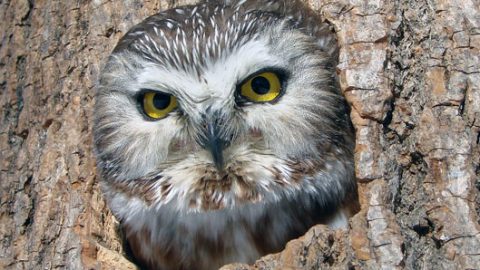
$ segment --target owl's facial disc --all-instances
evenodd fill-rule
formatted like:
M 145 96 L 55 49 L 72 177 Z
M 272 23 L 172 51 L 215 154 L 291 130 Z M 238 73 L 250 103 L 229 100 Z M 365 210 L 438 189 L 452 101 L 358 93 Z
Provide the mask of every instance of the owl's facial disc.
M 285 90 L 287 76 L 287 72 L 278 68 L 263 68 L 245 77 L 241 82 L 232 86 L 235 90 L 231 97 L 239 107 L 256 105 L 257 106 L 262 106 L 267 103 L 273 104 L 279 101 Z M 200 123 L 194 123 L 197 127 L 195 136 L 195 140 L 203 149 L 211 154 L 211 160 L 220 174 L 225 174 L 225 168 L 224 149 L 230 145 L 233 135 L 233 128 L 229 127 L 230 118 L 228 108 L 224 113 L 224 108 L 220 108 L 212 109 L 212 106 L 207 106 L 201 117 Z M 153 90 L 143 89 L 136 95 L 140 111 L 148 118 L 146 120 L 159 121 L 166 117 L 177 108 L 177 99 L 174 95 Z M 211 97 L 202 101 L 215 104 L 215 101 L 209 101 L 217 97 Z M 255 129 L 257 135 L 262 133 Z

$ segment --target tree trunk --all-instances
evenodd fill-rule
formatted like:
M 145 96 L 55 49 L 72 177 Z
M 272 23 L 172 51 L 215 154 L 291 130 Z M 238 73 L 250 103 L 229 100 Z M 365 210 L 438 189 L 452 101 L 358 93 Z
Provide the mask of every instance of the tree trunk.
M 283 252 L 264 257 L 252 265 L 228 265 L 223 269 L 479 269 L 480 262 L 480 0 L 381 1 L 377 0 L 307 0 L 309 4 L 325 16 L 334 25 L 341 48 L 338 72 L 343 92 L 352 107 L 351 117 L 356 129 L 356 173 L 359 183 L 361 211 L 351 219 L 349 231 L 332 231 L 321 225 L 314 227 L 304 236 L 289 243 Z M 0 269 L 136 269 L 125 254 L 124 245 L 117 223 L 102 199 L 95 170 L 91 134 L 94 90 L 99 71 L 118 40 L 131 26 L 162 9 L 193 1 L 142 1 L 4 0 L 0 5 Z

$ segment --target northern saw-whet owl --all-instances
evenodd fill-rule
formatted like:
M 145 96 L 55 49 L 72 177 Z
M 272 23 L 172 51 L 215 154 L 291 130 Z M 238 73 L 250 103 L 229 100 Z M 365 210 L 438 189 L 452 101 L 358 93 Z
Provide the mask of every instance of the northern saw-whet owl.
M 252 263 L 263 254 L 280 251 L 288 241 L 300 236 L 316 223 L 326 223 L 335 227 L 347 224 L 347 207 L 356 196 L 353 159 L 354 133 L 348 114 L 348 108 L 336 82 L 335 68 L 338 49 L 334 33 L 324 20 L 298 0 L 216 0 L 172 9 L 153 15 L 134 27 L 121 39 L 111 55 L 100 77 L 94 115 L 94 138 L 97 166 L 102 176 L 102 188 L 110 208 L 121 224 L 134 256 L 139 264 L 148 269 L 214 269 L 231 262 Z

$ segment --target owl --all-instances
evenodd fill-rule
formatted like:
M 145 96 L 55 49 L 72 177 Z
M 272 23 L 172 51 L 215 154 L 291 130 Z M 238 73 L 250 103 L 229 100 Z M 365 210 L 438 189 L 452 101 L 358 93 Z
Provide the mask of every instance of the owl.
M 110 208 L 119 221 L 136 262 L 147 269 L 215 269 L 230 262 L 251 263 L 263 255 L 282 250 L 287 242 L 302 235 L 313 225 L 322 223 L 337 227 L 346 226 L 350 207 L 356 196 L 353 159 L 354 131 L 349 118 L 349 110 L 336 81 L 335 66 L 338 51 L 335 36 L 327 22 L 297 0 L 216 0 L 166 10 L 150 17 L 134 27 L 121 39 L 109 58 L 100 76 L 94 112 L 94 145 L 103 193 Z

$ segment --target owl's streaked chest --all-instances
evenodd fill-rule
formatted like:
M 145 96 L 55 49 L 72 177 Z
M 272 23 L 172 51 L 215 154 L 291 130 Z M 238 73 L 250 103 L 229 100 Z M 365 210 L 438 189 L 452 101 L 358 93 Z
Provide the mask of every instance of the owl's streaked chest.
M 252 263 L 262 255 L 277 252 L 284 248 L 286 242 L 302 235 L 313 225 L 320 222 L 330 222 L 337 226 L 346 226 L 345 216 L 326 212 L 320 208 L 318 202 L 307 202 L 309 194 L 300 194 L 292 200 L 266 204 L 262 203 L 247 205 L 239 208 L 188 214 L 178 214 L 165 207 L 164 211 L 155 211 L 151 216 L 147 214 L 144 219 L 133 220 L 130 224 L 124 224 L 126 235 L 135 257 L 144 259 L 139 263 L 144 267 L 150 269 L 216 269 L 227 263 Z

